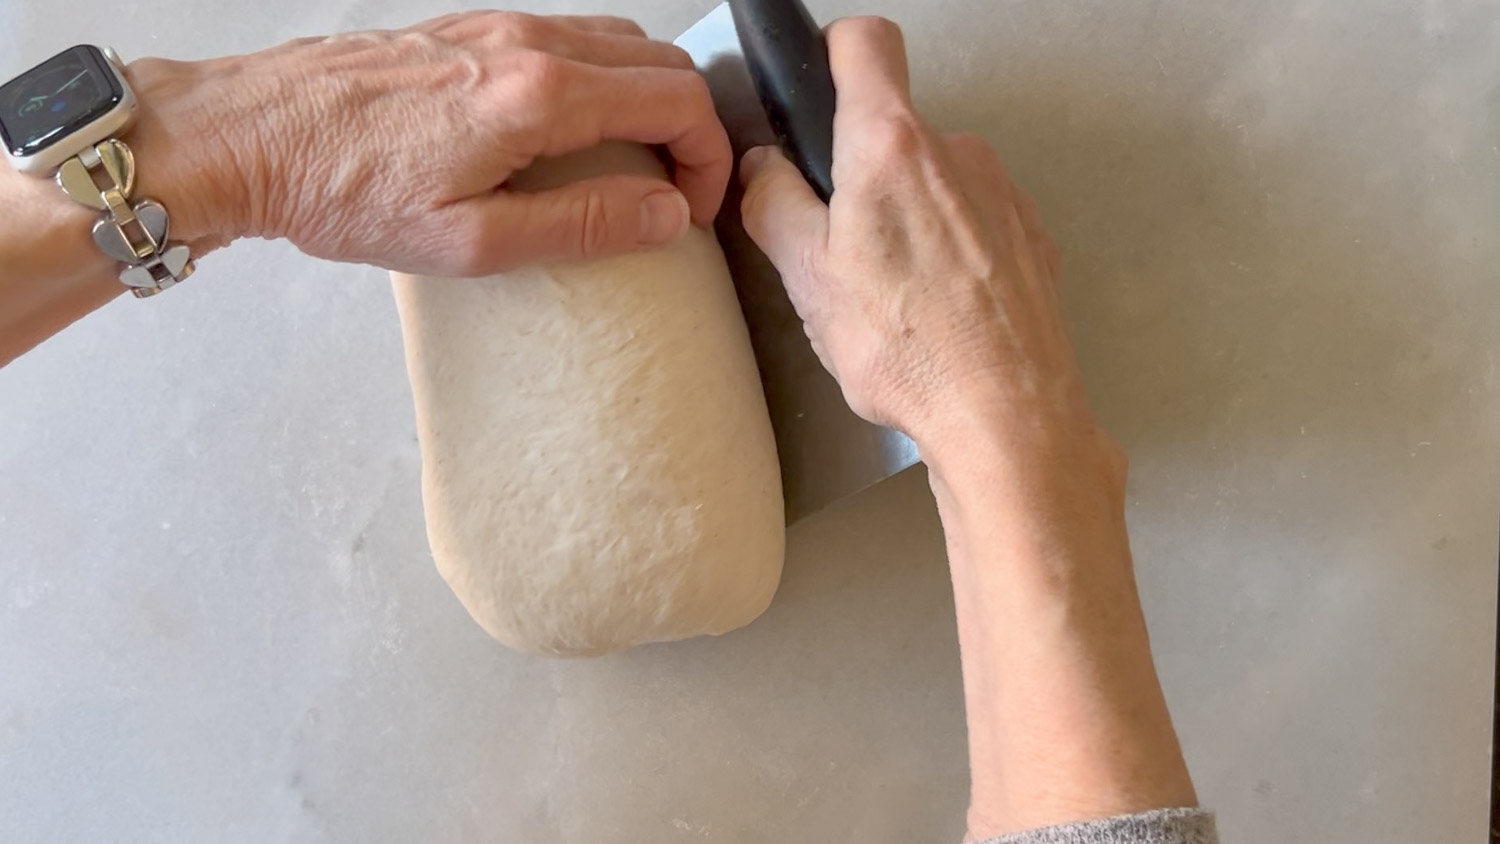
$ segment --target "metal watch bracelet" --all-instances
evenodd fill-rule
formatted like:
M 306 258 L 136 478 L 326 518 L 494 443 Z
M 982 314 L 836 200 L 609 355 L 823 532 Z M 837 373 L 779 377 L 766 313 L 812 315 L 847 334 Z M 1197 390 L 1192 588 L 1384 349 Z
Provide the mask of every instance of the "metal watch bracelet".
M 125 265 L 119 274 L 120 281 L 138 298 L 152 296 L 186 279 L 195 269 L 187 245 L 168 242 L 168 211 L 158 202 L 147 198 L 131 203 L 135 182 L 134 154 L 123 141 L 111 139 L 96 144 L 64 162 L 56 175 L 56 181 L 71 199 L 87 207 L 103 212 L 92 228 L 93 241 L 105 255 Z

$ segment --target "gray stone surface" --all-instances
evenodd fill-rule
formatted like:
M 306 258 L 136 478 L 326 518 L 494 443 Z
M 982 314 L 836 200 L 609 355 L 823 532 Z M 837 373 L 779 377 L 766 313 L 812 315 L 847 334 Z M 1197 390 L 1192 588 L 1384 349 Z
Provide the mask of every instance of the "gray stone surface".
M 381 272 L 307 261 L 282 245 L 253 243 L 210 258 L 190 285 L 148 303 L 121 300 L 0 372 L 0 839 L 9 842 L 801 841 L 940 842 L 959 836 L 966 778 L 955 640 L 939 530 L 920 473 L 904 475 L 793 530 L 784 591 L 763 621 L 727 638 L 655 647 L 594 662 L 544 663 L 503 651 L 470 622 L 429 564 L 420 517 L 418 459 L 393 307 Z M 1151 0 L 1135 2 L 825 0 L 817 13 L 884 12 L 908 26 L 920 102 L 941 125 L 982 130 L 1038 199 L 1066 254 L 1069 309 L 1096 407 L 1134 456 L 1130 511 L 1142 584 L 1162 672 L 1202 794 L 1231 841 L 1478 841 L 1485 828 L 1497 551 L 1497 378 L 1500 8 L 1481 0 Z M 99 0 L 0 3 L 2 71 L 81 40 L 181 58 L 257 48 L 295 35 L 405 23 L 451 9 L 397 0 L 215 4 L 146 0 L 121 19 Z M 633 13 L 657 36 L 675 36 L 710 5 L 703 0 L 533 3 L 530 8 Z

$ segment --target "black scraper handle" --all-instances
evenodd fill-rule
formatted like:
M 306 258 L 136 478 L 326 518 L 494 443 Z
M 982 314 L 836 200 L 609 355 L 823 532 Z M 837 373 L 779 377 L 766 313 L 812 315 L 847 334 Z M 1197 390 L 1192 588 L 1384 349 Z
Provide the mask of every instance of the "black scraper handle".
M 759 97 L 782 146 L 817 193 L 826 203 L 832 197 L 833 127 L 836 99 L 824 35 L 800 0 L 728 0 L 746 63 Z

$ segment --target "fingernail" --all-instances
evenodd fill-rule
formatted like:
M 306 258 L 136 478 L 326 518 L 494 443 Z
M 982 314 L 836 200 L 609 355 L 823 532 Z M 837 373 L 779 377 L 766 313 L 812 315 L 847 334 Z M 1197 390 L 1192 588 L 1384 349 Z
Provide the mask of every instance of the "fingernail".
M 742 158 L 740 169 L 740 176 L 742 184 L 747 184 L 766 163 L 774 148 L 769 146 L 761 146 L 750 149 Z
M 644 198 L 641 205 L 639 243 L 649 245 L 664 244 L 674 240 L 683 234 L 689 222 L 690 210 L 686 200 L 681 193 L 674 190 L 651 194 Z

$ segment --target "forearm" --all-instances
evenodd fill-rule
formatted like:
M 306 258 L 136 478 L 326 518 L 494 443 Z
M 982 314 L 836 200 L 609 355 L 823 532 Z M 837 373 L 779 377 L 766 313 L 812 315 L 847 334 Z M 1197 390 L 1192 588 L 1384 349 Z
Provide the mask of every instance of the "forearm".
M 1030 828 L 1158 808 L 1193 806 L 1196 800 L 1154 669 L 1134 581 L 1123 513 L 1124 466 L 1112 444 L 1085 419 L 1076 425 L 1023 425 L 1030 442 L 995 433 L 999 424 L 962 438 L 962 447 L 928 456 L 932 482 L 947 535 L 954 584 L 970 735 L 972 792 L 968 832 L 977 839 Z
M 531 263 L 621 254 L 670 242 L 694 222 L 707 227 L 718 211 L 732 166 L 732 150 L 705 83 L 681 48 L 648 39 L 638 26 L 625 19 L 475 11 L 448 15 L 402 30 L 302 39 L 249 55 L 194 62 L 137 60 L 125 72 L 139 104 L 135 122 L 122 138 L 134 152 L 137 179 L 133 199 L 155 199 L 170 213 L 169 242 L 186 244 L 195 260 L 239 237 L 285 238 L 311 256 L 440 276 L 483 276 Z M 94 217 L 71 205 L 54 184 L 0 173 L 0 366 L 121 292 L 121 285 L 88 236 Z M 672 184 L 645 177 L 584 178 L 543 191 L 507 189 L 509 179 L 535 161 L 581 151 L 603 140 L 662 145 L 674 160 Z
M 131 199 L 153 198 L 163 203 L 170 215 L 169 240 L 188 243 L 195 258 L 223 245 L 244 230 L 236 221 L 245 215 L 244 158 L 233 155 L 221 140 L 228 105 L 221 81 L 228 61 L 185 63 L 146 60 L 133 64 L 127 74 L 141 101 L 137 121 L 122 137 L 135 155 L 137 182 Z M 0 367 L 85 315 L 107 303 L 127 290 L 118 278 L 120 267 L 96 248 L 89 233 L 98 213 L 72 202 L 51 178 L 35 178 L 0 166 Z
M 111 263 L 92 244 L 88 235 L 93 216 L 83 207 L 72 207 L 53 182 L 26 177 L 7 168 L 0 171 L 0 367 L 74 321 L 106 303 L 125 290 L 111 272 Z

